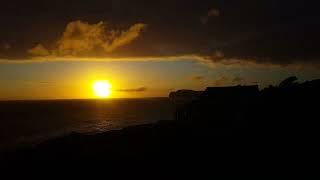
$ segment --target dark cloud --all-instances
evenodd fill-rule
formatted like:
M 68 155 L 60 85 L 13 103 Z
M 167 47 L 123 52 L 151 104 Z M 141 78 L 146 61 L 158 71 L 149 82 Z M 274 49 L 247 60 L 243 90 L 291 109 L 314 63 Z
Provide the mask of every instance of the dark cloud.
M 206 15 L 201 17 L 200 19 L 201 23 L 206 24 L 207 24 L 210 18 L 212 17 L 216 17 L 220 16 L 220 11 L 218 9 L 214 8 L 213 8 L 211 9 L 210 9 Z
M 242 83 L 243 81 L 244 83 L 244 79 L 240 77 L 236 76 L 237 77 L 227 76 L 222 76 L 218 78 L 213 81 L 213 85 L 218 86 L 233 85 L 237 85 Z
M 0 58 L 3 54 L 7 53 L 5 52 L 7 51 L 11 48 L 10 44 L 9 44 L 5 42 L 0 42 Z
M 52 82 L 48 82 L 43 81 L 38 83 L 42 84 L 54 84 Z
M 119 89 L 116 91 L 123 92 L 143 92 L 147 91 L 147 88 L 145 87 L 140 87 L 140 88 L 126 89 Z
M 232 82 L 236 83 L 240 83 L 240 82 L 244 81 L 244 79 L 240 77 L 234 77 L 232 81 Z
M 6 51 L 10 49 L 11 47 L 11 45 L 9 43 L 3 42 L 1 43 L 0 44 L 0 49 Z
M 199 76 L 201 75 L 192 77 L 193 80 L 200 81 L 204 80 L 206 78 L 203 76 Z
M 294 63 L 319 63 L 320 53 L 319 49 L 320 33 L 320 12 L 318 8 L 320 3 L 316 1 L 286 0 L 240 0 L 236 1 L 226 0 L 205 0 L 201 1 L 187 0 L 137 1 L 125 0 L 85 0 L 81 1 L 75 0 L 64 1 L 60 0 L 52 1 L 33 0 L 25 1 L 12 0 L 0 3 L 0 18 L 2 25 L 0 32 L 0 42 L 10 43 L 10 48 L 0 53 L 1 59 L 27 59 L 33 57 L 35 53 L 43 56 L 56 50 L 68 24 L 78 20 L 93 25 L 104 21 L 106 29 L 124 34 L 137 23 L 148 24 L 147 30 L 129 43 L 122 40 L 117 41 L 120 45 L 106 53 L 76 52 L 77 56 L 88 55 L 98 57 L 159 57 L 193 55 L 203 57 L 209 61 L 217 62 L 237 59 L 244 62 L 251 61 L 258 63 L 287 64 Z M 100 42 L 101 38 L 106 42 L 104 33 L 95 41 L 93 49 L 104 49 Z M 200 17 L 204 17 L 205 25 L 199 22 Z

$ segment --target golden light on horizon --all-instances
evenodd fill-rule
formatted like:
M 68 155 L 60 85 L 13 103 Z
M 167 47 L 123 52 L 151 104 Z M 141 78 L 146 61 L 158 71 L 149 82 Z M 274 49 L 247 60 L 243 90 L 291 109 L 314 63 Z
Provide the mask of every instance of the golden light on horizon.
M 95 81 L 93 84 L 93 90 L 96 97 L 101 98 L 109 98 L 111 96 L 112 92 L 112 86 L 109 81 L 103 80 L 98 80 L 100 81 Z

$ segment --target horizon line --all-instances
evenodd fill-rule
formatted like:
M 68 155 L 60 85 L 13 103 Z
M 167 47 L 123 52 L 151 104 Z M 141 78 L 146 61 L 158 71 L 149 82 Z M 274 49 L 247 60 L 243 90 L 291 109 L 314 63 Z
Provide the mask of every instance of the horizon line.
M 109 98 L 63 98 L 48 98 L 30 99 L 0 99 L 0 102 L 6 102 L 23 101 L 65 101 L 80 100 L 78 101 L 85 100 L 89 100 L 104 101 L 113 100 L 130 99 L 146 99 L 163 98 L 168 98 L 168 96 L 159 96 L 155 97 L 129 97 L 125 98 L 121 97 Z

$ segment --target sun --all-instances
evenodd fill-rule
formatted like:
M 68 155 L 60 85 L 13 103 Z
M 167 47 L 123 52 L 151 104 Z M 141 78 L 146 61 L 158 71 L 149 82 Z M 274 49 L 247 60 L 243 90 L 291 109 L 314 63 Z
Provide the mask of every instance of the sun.
M 112 86 L 109 82 L 104 80 L 102 81 L 98 80 L 100 81 L 95 81 L 93 84 L 93 90 L 96 97 L 103 98 L 107 98 L 111 96 L 112 90 Z

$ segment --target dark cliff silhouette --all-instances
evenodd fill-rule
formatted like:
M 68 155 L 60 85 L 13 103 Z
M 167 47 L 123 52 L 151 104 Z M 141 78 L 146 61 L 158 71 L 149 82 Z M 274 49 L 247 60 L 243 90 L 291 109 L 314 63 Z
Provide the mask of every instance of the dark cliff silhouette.
M 320 95 L 320 80 L 314 80 L 301 83 L 297 83 L 297 78 L 293 76 L 286 79 L 280 83 L 277 87 L 271 86 L 260 91 L 258 86 L 244 86 L 222 87 L 209 87 L 204 91 L 190 98 L 190 95 L 184 97 L 189 100 L 185 100 L 184 105 L 179 104 L 176 113 L 176 119 L 184 123 L 208 125 L 207 123 L 212 123 L 211 127 L 226 127 L 235 128 L 239 127 L 254 128 L 271 128 L 273 129 L 283 127 L 282 131 L 286 131 L 293 126 L 301 128 L 302 126 L 311 127 L 310 125 L 318 123 L 316 119 L 312 118 L 317 116 L 317 105 Z M 174 98 L 175 91 L 170 95 Z M 177 94 L 181 94 L 178 90 Z
M 138 161 L 152 164 L 163 162 L 173 166 L 189 166 L 205 163 L 211 163 L 210 167 L 219 169 L 233 165 L 228 171 L 239 171 L 243 172 L 248 170 L 256 172 L 269 171 L 271 166 L 274 171 L 284 171 L 283 166 L 295 168 L 301 163 L 306 164 L 305 159 L 313 158 L 316 151 L 315 146 L 319 136 L 317 135 L 319 118 L 320 80 L 316 80 L 298 83 L 296 77 L 290 77 L 275 87 L 271 86 L 262 90 L 255 86 L 213 87 L 209 87 L 204 91 L 198 91 L 182 90 L 170 93 L 170 99 L 177 104 L 176 121 L 161 121 L 155 124 L 143 125 L 125 128 L 121 130 L 112 131 L 94 135 L 88 135 L 74 134 L 46 142 L 32 148 L 20 149 L 13 152 L 6 153 L 1 156 L 3 162 L 16 165 L 22 162 L 29 162 L 46 163 L 50 161 L 68 162 L 91 161 L 102 161 L 122 164 L 127 162 L 131 165 Z
M 177 106 L 176 115 L 176 120 L 182 123 L 189 124 L 190 126 L 199 127 L 199 129 L 206 128 L 208 129 L 213 128 L 216 130 L 220 128 L 247 127 L 247 119 L 248 114 L 252 113 L 252 109 L 256 102 L 258 95 L 259 91 L 258 86 L 236 86 L 232 87 L 208 87 L 205 91 L 193 98 L 191 102 L 187 103 Z

